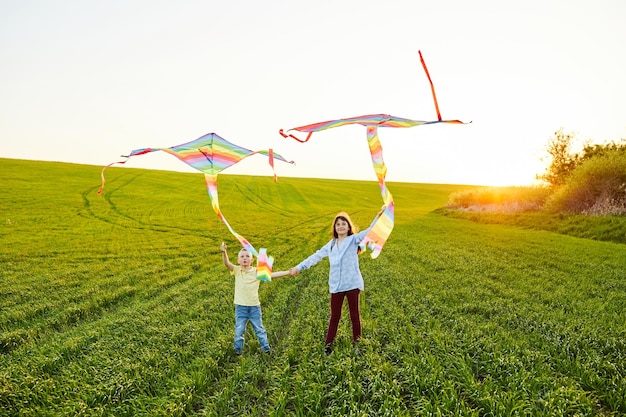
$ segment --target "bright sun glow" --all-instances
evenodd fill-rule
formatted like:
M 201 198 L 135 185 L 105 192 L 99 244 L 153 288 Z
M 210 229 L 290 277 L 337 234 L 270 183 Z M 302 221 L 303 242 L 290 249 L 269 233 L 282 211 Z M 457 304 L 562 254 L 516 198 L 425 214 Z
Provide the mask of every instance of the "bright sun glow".
M 472 184 L 491 186 L 523 186 L 536 185 L 540 183 L 536 178 L 537 174 L 541 174 L 545 169 L 541 162 L 521 158 L 505 160 L 498 158 L 491 158 L 483 164 L 477 164 L 475 171 L 468 178 Z

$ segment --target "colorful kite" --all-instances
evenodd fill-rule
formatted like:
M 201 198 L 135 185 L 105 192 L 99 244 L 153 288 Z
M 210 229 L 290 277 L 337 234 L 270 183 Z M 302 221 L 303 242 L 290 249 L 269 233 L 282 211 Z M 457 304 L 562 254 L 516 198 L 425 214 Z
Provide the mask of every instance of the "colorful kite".
M 394 226 L 394 201 L 385 183 L 387 169 L 383 160 L 382 147 L 378 137 L 378 127 L 405 128 L 428 124 L 443 123 L 461 124 L 465 123 L 458 120 L 442 120 L 437 101 L 433 84 L 420 51 L 419 54 L 422 65 L 430 83 L 433 98 L 438 118 L 436 121 L 422 121 L 403 118 L 382 114 L 367 115 L 316 123 L 290 129 L 285 133 L 282 129 L 278 132 L 285 138 L 289 137 L 303 143 L 308 141 L 314 132 L 338 127 L 351 124 L 359 124 L 367 127 L 367 139 L 371 155 L 373 167 L 378 180 L 381 193 L 385 206 L 384 212 L 378 219 L 370 231 L 360 244 L 361 251 L 369 247 L 372 251 L 371 258 L 378 257 Z M 301 139 L 287 132 L 294 131 L 309 132 L 305 139 Z
M 232 228 L 220 210 L 217 189 L 217 177 L 219 172 L 247 157 L 258 153 L 268 156 L 270 166 L 274 169 L 274 159 L 293 164 L 293 161 L 288 161 L 271 150 L 252 151 L 229 142 L 215 133 L 209 133 L 193 141 L 168 148 L 145 148 L 133 150 L 129 155 L 125 156 L 126 160 L 112 163 L 104 167 L 101 172 L 102 185 L 97 194 L 101 194 L 105 184 L 104 171 L 113 164 L 124 164 L 130 157 L 145 154 L 156 151 L 164 151 L 176 157 L 196 169 L 204 173 L 208 192 L 214 211 L 244 248 L 257 257 L 257 278 L 262 280 L 271 281 L 273 258 L 267 256 L 265 247 L 257 251 L 246 239 Z M 274 171 L 274 181 L 276 181 L 276 175 Z

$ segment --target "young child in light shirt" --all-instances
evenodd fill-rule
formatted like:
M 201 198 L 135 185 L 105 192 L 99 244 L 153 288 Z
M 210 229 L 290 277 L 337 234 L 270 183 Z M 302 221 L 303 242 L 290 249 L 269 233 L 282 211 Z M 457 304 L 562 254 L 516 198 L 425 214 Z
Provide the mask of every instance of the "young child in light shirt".
M 235 276 L 235 289 L 234 293 L 235 315 L 234 351 L 238 356 L 242 353 L 244 345 L 244 335 L 247 322 L 251 324 L 260 344 L 261 350 L 266 353 L 270 353 L 271 349 L 268 341 L 267 332 L 262 323 L 262 312 L 258 293 L 260 282 L 256 277 L 256 268 L 253 267 L 254 257 L 249 251 L 242 247 L 238 254 L 237 266 L 231 263 L 228 256 L 226 244 L 222 242 L 220 248 L 224 265 L 229 269 L 231 275 Z M 271 278 L 275 278 L 289 275 L 289 271 L 276 271 L 271 274 Z

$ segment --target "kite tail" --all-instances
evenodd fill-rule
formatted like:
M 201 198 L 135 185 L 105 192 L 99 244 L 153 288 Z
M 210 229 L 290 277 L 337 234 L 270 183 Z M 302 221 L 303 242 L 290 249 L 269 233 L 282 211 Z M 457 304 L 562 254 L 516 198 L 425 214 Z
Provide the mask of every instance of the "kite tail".
M 271 281 L 271 277 L 273 262 L 274 261 L 272 257 L 268 257 L 266 253 L 266 248 L 261 248 L 258 252 L 250 243 L 247 239 L 238 233 L 232 228 L 223 215 L 220 209 L 217 188 L 217 175 L 204 174 L 208 192 L 214 211 L 226 226 L 231 233 L 247 251 L 254 255 L 257 259 L 257 279 L 267 281 Z
M 360 250 L 362 251 L 368 248 L 372 251 L 371 258 L 377 258 L 391 233 L 394 226 L 394 204 L 392 201 L 385 209 L 383 213 L 376 221 L 374 225 L 359 245 Z
M 274 162 L 276 160 L 280 160 L 287 163 L 294 164 L 294 161 L 287 161 L 285 158 L 278 154 L 274 153 L 273 149 L 268 149 L 270 150 L 264 150 L 253 152 L 268 156 L 269 164 L 271 167 L 273 171 L 274 178 L 274 182 L 277 182 L 277 177 L 275 169 Z
M 305 140 L 300 139 L 292 134 L 286 134 L 283 129 L 279 129 L 279 134 L 285 138 L 291 138 L 296 140 L 301 143 L 303 143 L 307 142 L 310 138 L 313 132 L 314 131 L 310 131 L 307 136 Z
M 241 235 L 239 234 L 232 228 L 223 215 L 220 209 L 219 204 L 217 189 L 217 175 L 205 174 L 205 179 L 209 196 L 212 204 L 213 209 L 218 216 L 227 227 L 229 230 L 242 245 L 245 249 L 258 258 L 259 254 L 255 248 Z
M 97 193 L 98 195 L 102 194 L 105 183 L 105 180 L 104 171 L 111 166 L 117 164 L 125 164 L 130 156 L 125 156 L 127 159 L 123 161 L 115 162 L 109 164 L 103 167 L 101 171 L 101 186 Z
M 271 282 L 271 278 L 272 270 L 274 260 L 272 256 L 267 257 L 266 248 L 262 248 L 259 250 L 259 254 L 257 258 L 257 269 L 256 267 L 257 275 L 257 279 L 265 281 Z
M 270 148 L 268 151 L 268 160 L 273 172 L 274 177 L 274 181 L 276 184 L 277 180 L 277 177 L 274 165 L 274 154 L 273 149 Z
M 122 157 L 126 158 L 124 161 L 120 161 L 111 163 L 103 167 L 101 171 L 101 186 L 97 193 L 100 195 L 102 193 L 105 183 L 104 171 L 111 166 L 117 164 L 125 164 L 130 157 L 147 153 L 155 151 L 157 149 L 149 148 L 142 148 L 140 149 L 134 150 L 128 155 L 122 155 Z
M 422 56 L 421 51 L 418 51 L 420 58 L 421 63 L 429 81 L 434 102 L 435 108 L 436 108 L 437 116 L 439 121 L 442 121 L 442 119 L 438 105 L 433 82 L 432 81 L 427 68 L 424 60 Z
M 105 180 L 104 171 L 111 166 L 115 164 L 122 164 L 126 162 L 127 161 L 122 161 L 120 162 L 114 162 L 103 167 L 101 171 L 101 186 L 97 193 L 99 195 L 101 195 L 102 194 L 105 183 Z
M 367 136 L 368 144 L 371 154 L 373 167 L 377 176 L 381 193 L 385 206 L 383 213 L 375 222 L 373 226 L 358 246 L 362 251 L 369 247 L 372 251 L 371 258 L 377 258 L 393 229 L 394 223 L 394 205 L 393 198 L 385 183 L 387 169 L 384 163 L 382 152 L 382 146 L 379 140 L 377 132 L 378 126 L 369 126 L 367 129 Z

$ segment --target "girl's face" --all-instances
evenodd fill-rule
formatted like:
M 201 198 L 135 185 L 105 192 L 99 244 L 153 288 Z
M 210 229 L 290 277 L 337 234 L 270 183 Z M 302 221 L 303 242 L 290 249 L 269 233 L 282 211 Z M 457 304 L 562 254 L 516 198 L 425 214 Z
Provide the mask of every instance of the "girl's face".
M 238 255 L 238 264 L 242 267 L 246 268 L 250 266 L 252 264 L 253 258 L 251 253 L 246 250 L 241 250 Z
M 338 236 L 344 236 L 344 237 L 348 235 L 350 228 L 350 227 L 349 223 L 345 220 L 341 218 L 338 218 L 335 223 L 335 232 L 336 232 Z

